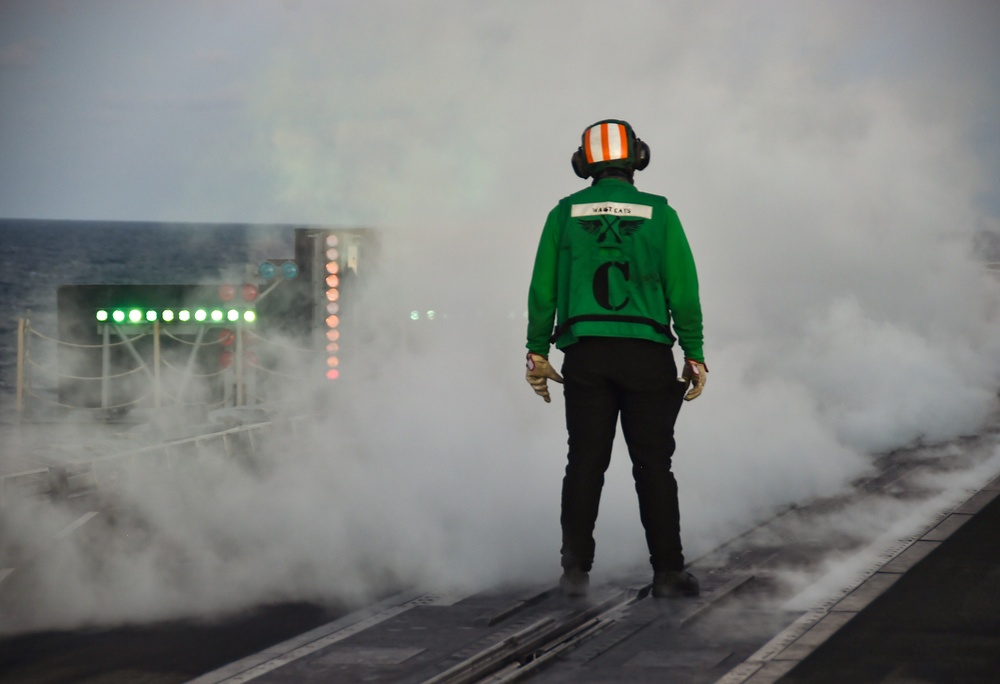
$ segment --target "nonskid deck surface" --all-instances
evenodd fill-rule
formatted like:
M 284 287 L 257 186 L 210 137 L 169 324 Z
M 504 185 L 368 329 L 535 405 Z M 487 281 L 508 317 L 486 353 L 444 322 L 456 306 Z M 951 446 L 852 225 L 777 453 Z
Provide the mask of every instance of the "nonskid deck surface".
M 554 584 L 493 590 L 468 596 L 441 594 L 398 597 L 194 680 L 197 684 L 247 682 L 386 682 L 440 684 L 522 681 L 563 683 L 654 682 L 765 684 L 790 672 L 998 494 L 1000 465 L 989 440 L 971 449 L 981 448 L 979 491 L 968 487 L 933 492 L 920 485 L 928 473 L 969 466 L 977 459 L 943 450 L 897 452 L 880 459 L 878 473 L 857 484 L 849 495 L 792 506 L 689 565 L 702 582 L 702 595 L 695 599 L 654 599 L 649 595 L 649 574 L 641 570 L 618 577 L 595 579 L 587 599 L 563 598 Z M 877 538 L 810 534 L 825 519 L 863 509 L 880 496 L 912 501 L 915 514 L 905 521 L 889 521 Z M 832 571 L 823 562 L 833 554 L 842 559 Z M 788 577 L 809 578 L 793 585 Z
M 604 678 L 632 660 L 629 681 L 644 681 L 643 670 L 652 678 L 663 675 L 663 667 L 717 666 L 731 656 L 729 651 L 698 646 L 698 641 L 723 627 L 733 616 L 722 611 L 723 620 L 706 619 L 713 606 L 751 580 L 748 576 L 725 581 L 711 576 L 701 598 L 672 601 L 650 599 L 648 586 L 637 578 L 594 587 L 586 599 L 563 598 L 556 588 L 532 587 L 480 593 L 470 596 L 430 595 L 390 600 L 373 609 L 333 624 L 192 681 L 202 684 L 213 682 L 422 682 L 438 684 L 481 681 L 514 681 L 531 675 L 541 681 L 612 681 Z M 757 621 L 762 628 L 756 640 L 766 639 L 776 626 Z M 742 650 L 749 656 L 757 642 L 736 637 L 747 642 Z

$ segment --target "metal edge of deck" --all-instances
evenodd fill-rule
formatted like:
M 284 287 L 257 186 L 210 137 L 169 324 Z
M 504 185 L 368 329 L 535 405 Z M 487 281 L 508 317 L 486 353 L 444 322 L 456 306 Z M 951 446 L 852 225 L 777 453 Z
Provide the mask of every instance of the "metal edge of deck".
M 985 506 L 1000 495 L 1000 453 L 982 465 L 992 467 L 985 483 L 978 489 L 947 490 L 927 503 L 928 507 L 938 506 L 937 512 L 913 534 L 896 540 L 895 544 L 887 544 L 884 536 L 853 557 L 862 558 L 875 555 L 877 559 L 855 576 L 855 580 L 834 593 L 820 605 L 808 611 L 741 663 L 717 680 L 714 684 L 773 684 L 790 671 L 887 590 L 905 573 L 934 550 Z

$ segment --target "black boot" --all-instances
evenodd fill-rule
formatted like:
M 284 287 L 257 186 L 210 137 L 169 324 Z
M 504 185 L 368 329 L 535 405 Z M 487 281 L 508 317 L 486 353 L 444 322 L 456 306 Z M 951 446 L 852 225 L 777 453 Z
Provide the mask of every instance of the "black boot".
M 654 573 L 652 588 L 652 595 L 656 598 L 674 598 L 683 596 L 690 597 L 698 596 L 700 592 L 699 582 L 692 574 L 686 571 L 667 571 Z
M 567 597 L 581 597 L 586 596 L 589 586 L 589 573 L 578 568 L 565 568 L 560 580 L 560 588 L 563 595 Z

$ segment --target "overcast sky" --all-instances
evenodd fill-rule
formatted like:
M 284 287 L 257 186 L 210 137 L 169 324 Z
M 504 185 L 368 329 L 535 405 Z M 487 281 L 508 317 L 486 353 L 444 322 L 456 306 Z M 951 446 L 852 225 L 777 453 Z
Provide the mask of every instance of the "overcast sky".
M 877 94 L 932 131 L 944 129 L 983 166 L 971 179 L 977 198 L 998 214 L 1000 165 L 1000 5 L 989 0 L 844 2 L 658 2 L 553 2 L 229 0 L 1 0 L 0 13 L 0 217 L 249 222 L 394 223 L 442 212 L 466 216 L 535 217 L 552 199 L 576 187 L 567 161 L 584 126 L 605 116 L 629 118 L 654 151 L 648 177 L 666 194 L 686 177 L 711 183 L 711 170 L 695 166 L 699 157 L 725 166 L 727 150 L 699 149 L 737 134 L 764 153 L 816 139 L 831 141 L 789 174 L 808 174 L 837 154 L 837 139 L 863 137 L 864 105 L 854 122 L 843 120 L 843 102 Z M 818 113 L 793 97 L 837 103 Z M 724 201 L 728 187 L 712 186 L 712 201 Z

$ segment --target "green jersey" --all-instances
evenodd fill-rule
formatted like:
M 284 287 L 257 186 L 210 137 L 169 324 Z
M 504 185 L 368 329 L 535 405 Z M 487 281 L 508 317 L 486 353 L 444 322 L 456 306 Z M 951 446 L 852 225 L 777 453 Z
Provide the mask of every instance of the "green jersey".
M 677 214 L 661 196 L 641 192 L 626 180 L 608 178 L 563 199 L 548 215 L 538 247 L 528 297 L 527 349 L 547 356 L 551 342 L 561 349 L 586 336 L 621 337 L 646 339 L 670 345 L 678 341 L 686 357 L 703 362 L 703 328 L 696 269 L 691 251 Z

